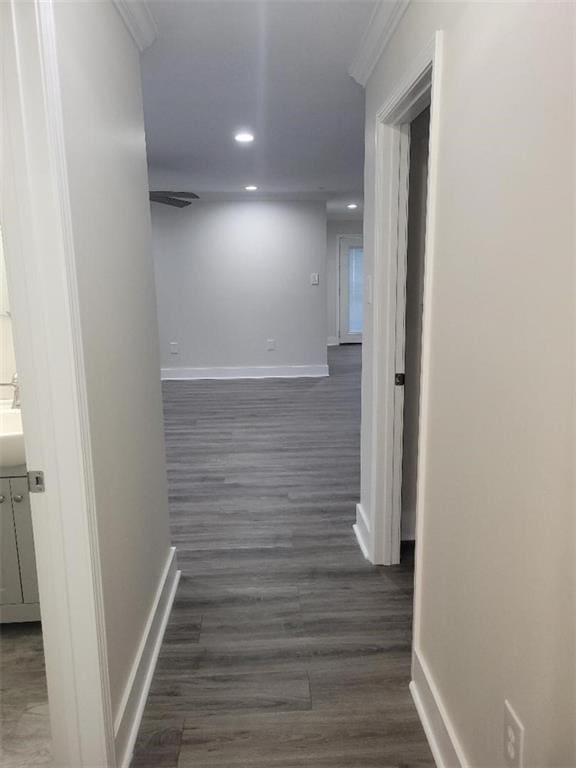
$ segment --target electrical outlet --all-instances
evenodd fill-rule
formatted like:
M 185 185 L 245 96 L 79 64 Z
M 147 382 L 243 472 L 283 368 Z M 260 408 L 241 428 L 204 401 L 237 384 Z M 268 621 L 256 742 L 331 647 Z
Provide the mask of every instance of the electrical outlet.
M 506 764 L 510 768 L 523 768 L 524 734 L 524 727 L 509 701 L 505 699 L 504 706 L 504 731 L 503 735 L 504 739 L 504 756 Z
M 272 351 L 276 350 L 277 346 L 276 345 L 276 340 L 272 338 L 268 338 L 270 339 L 267 339 L 267 348 L 266 346 L 267 351 Z
M 178 342 L 171 342 L 170 345 L 170 354 L 174 355 L 178 355 L 179 353 L 179 346 Z

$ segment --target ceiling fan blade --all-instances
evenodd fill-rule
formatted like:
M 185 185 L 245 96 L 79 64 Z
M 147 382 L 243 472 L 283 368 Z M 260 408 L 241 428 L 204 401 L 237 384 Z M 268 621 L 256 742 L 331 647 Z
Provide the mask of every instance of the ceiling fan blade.
M 179 191 L 155 191 L 154 194 L 171 197 L 183 198 L 188 199 L 199 199 L 199 197 L 196 193 Z
M 150 201 L 168 205 L 173 207 L 182 208 L 189 206 L 192 202 L 181 200 L 157 193 L 151 192 L 149 196 Z

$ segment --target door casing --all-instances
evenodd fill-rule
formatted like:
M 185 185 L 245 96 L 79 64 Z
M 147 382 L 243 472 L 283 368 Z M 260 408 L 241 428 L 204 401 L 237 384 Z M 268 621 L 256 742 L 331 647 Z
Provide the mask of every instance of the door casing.
M 30 496 L 39 587 L 51 727 L 53 763 L 60 768 L 110 768 L 116 766 L 91 448 L 72 225 L 53 12 L 55 0 L 35 0 L 29 3 L 12 0 L 0 4 L 2 75 L 2 138 L 0 208 L 15 343 L 21 387 L 22 412 L 28 470 L 44 471 L 46 492 Z
M 433 291 L 436 189 L 439 137 L 439 116 L 442 46 L 442 32 L 438 31 L 409 69 L 398 81 L 395 90 L 377 114 L 376 127 L 375 210 L 379 213 L 374 218 L 373 307 L 371 327 L 372 369 L 373 386 L 370 401 L 363 403 L 363 419 L 370 419 L 373 425 L 370 449 L 369 513 L 357 522 L 357 528 L 367 531 L 362 545 L 372 562 L 385 565 L 397 564 L 400 559 L 401 527 L 402 435 L 403 388 L 395 385 L 395 373 L 404 371 L 404 326 L 407 244 L 407 217 L 409 162 L 409 124 L 428 104 L 431 109 L 426 228 L 422 330 L 422 359 L 420 393 L 419 438 L 416 538 L 416 592 L 419 592 L 420 566 L 420 540 L 424 516 L 426 449 L 430 355 L 431 296 Z M 419 618 L 416 599 L 414 633 L 418 631 Z

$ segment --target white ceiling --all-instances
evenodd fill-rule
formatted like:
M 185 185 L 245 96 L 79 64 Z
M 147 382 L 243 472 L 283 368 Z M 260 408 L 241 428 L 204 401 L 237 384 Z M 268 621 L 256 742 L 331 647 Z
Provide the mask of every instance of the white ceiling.
M 346 211 L 345 202 L 362 200 L 364 92 L 347 72 L 375 6 L 374 0 L 153 0 L 149 4 L 159 29 L 159 37 L 143 55 L 144 100 L 151 187 L 196 191 L 206 200 L 248 195 L 242 190 L 247 183 L 259 185 L 258 197 L 328 200 L 331 216 Z M 237 128 L 251 128 L 257 137 L 253 144 L 241 146 L 232 139 Z

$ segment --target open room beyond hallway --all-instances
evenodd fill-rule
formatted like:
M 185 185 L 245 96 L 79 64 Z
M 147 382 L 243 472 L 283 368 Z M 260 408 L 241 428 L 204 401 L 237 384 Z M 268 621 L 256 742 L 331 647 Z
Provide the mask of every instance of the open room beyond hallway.
M 329 349 L 330 377 L 317 379 L 165 382 L 164 393 L 172 537 L 177 548 L 182 577 L 149 697 L 133 764 L 135 768 L 172 768 L 254 766 L 357 768 L 406 765 L 430 766 L 434 764 L 408 688 L 410 675 L 413 568 L 409 553 L 401 566 L 375 569 L 361 555 L 352 531 L 360 478 L 360 393 L 361 345 L 346 345 Z

